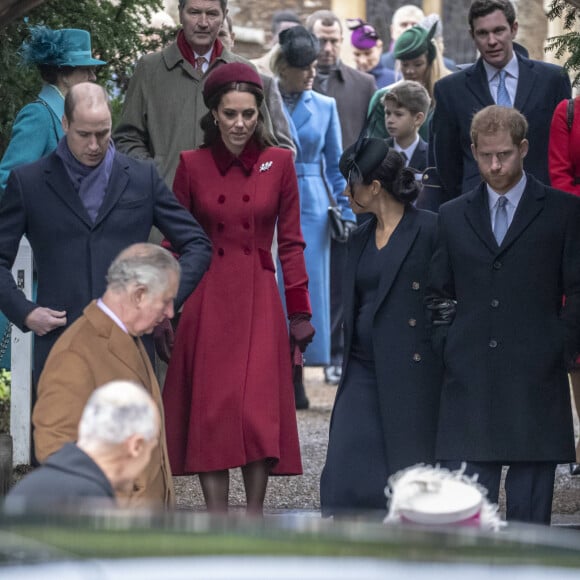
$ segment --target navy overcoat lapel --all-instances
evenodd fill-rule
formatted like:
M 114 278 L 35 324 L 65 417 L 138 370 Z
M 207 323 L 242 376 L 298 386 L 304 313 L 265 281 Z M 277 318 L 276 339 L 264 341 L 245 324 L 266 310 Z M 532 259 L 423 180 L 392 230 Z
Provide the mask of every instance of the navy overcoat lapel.
M 382 250 L 380 258 L 382 263 L 387 263 L 389 267 L 383 268 L 377 292 L 374 313 L 376 313 L 387 297 L 400 269 L 413 245 L 420 230 L 420 226 L 417 219 L 417 210 L 412 206 L 408 206 L 401 220 L 395 229 L 386 247 Z
M 64 166 L 61 160 L 53 153 L 50 158 L 50 162 L 45 170 L 46 181 L 47 185 L 66 205 L 88 228 L 92 228 L 92 222 L 78 194 L 75 190 Z
M 111 173 L 104 198 L 95 221 L 94 227 L 104 220 L 117 203 L 127 186 L 129 181 L 128 170 L 127 166 L 120 161 L 119 157 L 115 153 Z

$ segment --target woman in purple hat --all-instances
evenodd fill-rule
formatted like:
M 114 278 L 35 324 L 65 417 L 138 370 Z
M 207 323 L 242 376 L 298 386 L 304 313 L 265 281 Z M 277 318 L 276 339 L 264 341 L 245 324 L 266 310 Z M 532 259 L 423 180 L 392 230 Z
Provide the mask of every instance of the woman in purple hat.
M 88 31 L 77 29 L 68 29 L 54 30 L 41 26 L 31 27 L 29 40 L 23 43 L 20 51 L 23 64 L 37 67 L 44 84 L 36 100 L 22 108 L 13 123 L 11 139 L 0 163 L 0 198 L 6 186 L 10 172 L 15 167 L 36 161 L 54 150 L 59 140 L 64 134 L 61 123 L 64 112 L 64 98 L 71 86 L 83 82 L 96 80 L 95 67 L 107 64 L 103 61 L 93 58 L 91 52 L 91 38 Z
M 296 176 L 291 151 L 272 146 L 273 138 L 267 132 L 259 109 L 264 97 L 262 83 L 255 69 L 237 61 L 216 67 L 208 76 L 203 89 L 204 102 L 209 111 L 201 120 L 205 145 L 198 150 L 182 152 L 174 181 L 174 194 L 204 228 L 213 243 L 213 262 L 199 285 L 184 304 L 169 365 L 163 395 L 166 416 L 168 448 L 173 475 L 198 474 L 208 510 L 221 513 L 228 509 L 229 469 L 241 466 L 246 492 L 248 514 L 261 515 L 269 476 L 302 474 L 295 409 L 288 330 L 277 285 L 271 247 L 276 224 L 279 256 L 283 274 L 291 343 L 295 347 L 294 356 L 299 358 L 314 335 L 304 256 L 304 242 L 300 226 L 300 206 Z
M 358 17 L 357 19 L 347 19 L 347 25 L 351 31 L 351 42 L 353 55 L 357 70 L 371 74 L 375 77 L 377 88 L 379 89 L 395 82 L 395 74 L 393 70 L 387 67 L 381 62 L 381 58 L 383 51 L 383 42 L 379 37 L 374 27 Z

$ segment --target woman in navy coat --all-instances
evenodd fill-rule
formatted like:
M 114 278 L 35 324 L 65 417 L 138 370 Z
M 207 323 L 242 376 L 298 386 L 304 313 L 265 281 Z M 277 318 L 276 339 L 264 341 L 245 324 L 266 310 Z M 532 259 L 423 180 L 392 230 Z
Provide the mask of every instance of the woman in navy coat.
M 305 256 L 312 310 L 312 322 L 317 332 L 306 356 L 306 364 L 311 365 L 330 365 L 330 230 L 328 214 L 329 195 L 335 198 L 337 204 L 341 207 L 343 218 L 354 223 L 355 217 L 342 194 L 346 183 L 339 170 L 338 164 L 342 150 L 340 125 L 335 100 L 312 91 L 316 61 L 319 51 L 319 41 L 301 25 L 285 30 L 280 35 L 280 48 L 272 58 L 272 68 L 279 79 L 279 85 L 290 127 L 297 149 L 296 163 L 301 207 L 301 226 L 306 245 Z
M 404 168 L 404 159 L 381 139 L 367 138 L 346 150 L 341 160 L 341 169 L 348 178 L 348 198 L 355 213 L 373 213 L 374 217 L 361 225 L 350 237 L 344 282 L 345 320 L 345 354 L 342 379 L 337 393 L 331 421 L 328 452 L 321 480 L 321 503 L 323 516 L 338 515 L 360 510 L 386 511 L 385 486 L 390 475 L 415 463 L 433 463 L 442 369 L 430 346 L 429 332 L 426 327 L 423 303 L 427 272 L 436 237 L 436 214 L 414 208 L 412 204 L 421 189 L 411 170 Z

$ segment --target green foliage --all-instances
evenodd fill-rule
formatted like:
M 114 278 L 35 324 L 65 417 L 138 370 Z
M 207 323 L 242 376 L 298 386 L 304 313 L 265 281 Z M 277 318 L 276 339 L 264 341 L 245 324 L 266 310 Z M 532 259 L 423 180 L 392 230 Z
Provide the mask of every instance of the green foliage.
M 26 68 L 21 65 L 18 53 L 21 44 L 28 36 L 28 26 L 42 24 L 54 28 L 83 28 L 91 33 L 94 56 L 108 62 L 107 66 L 99 67 L 97 71 L 98 82 L 110 87 L 112 93 L 122 98 L 136 61 L 143 53 L 158 49 L 174 36 L 175 30 L 146 28 L 143 23 L 148 21 L 153 13 L 162 9 L 162 0 L 48 0 L 28 13 L 24 19 L 14 21 L 3 27 L 0 36 L 0 156 L 9 142 L 12 123 L 19 110 L 27 103 L 33 100 L 40 89 L 41 80 L 36 68 Z
M 11 373 L 5 369 L 0 369 L 0 433 L 9 433 L 10 392 L 11 380 Z
M 564 24 L 565 34 L 549 38 L 545 51 L 553 51 L 558 59 L 567 56 L 564 67 L 572 77 L 573 86 L 580 86 L 580 34 L 575 30 L 577 19 L 580 15 L 580 10 L 575 7 L 565 0 L 553 0 L 547 17 L 551 20 L 562 18 Z

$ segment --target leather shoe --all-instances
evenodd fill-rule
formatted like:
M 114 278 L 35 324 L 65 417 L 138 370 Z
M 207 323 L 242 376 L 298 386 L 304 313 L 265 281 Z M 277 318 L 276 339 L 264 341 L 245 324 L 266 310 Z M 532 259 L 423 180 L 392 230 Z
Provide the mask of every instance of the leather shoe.
M 580 464 L 576 463 L 571 463 L 569 464 L 570 474 L 574 476 L 576 475 L 580 475 Z
M 342 373 L 341 366 L 331 365 L 324 368 L 324 372 L 325 382 L 330 385 L 338 385 L 340 381 Z

